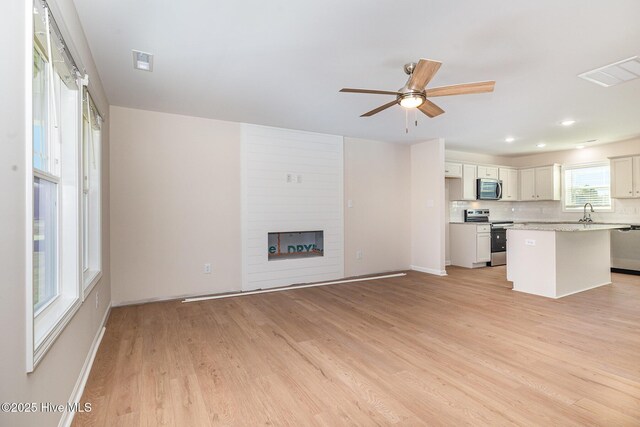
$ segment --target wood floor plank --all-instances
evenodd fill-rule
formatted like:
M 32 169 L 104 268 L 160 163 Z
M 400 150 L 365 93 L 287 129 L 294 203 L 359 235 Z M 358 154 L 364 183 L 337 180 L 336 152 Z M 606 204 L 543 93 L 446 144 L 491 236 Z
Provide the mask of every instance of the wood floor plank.
M 406 426 L 493 425 L 640 426 L 640 277 L 614 274 L 614 284 L 555 300 L 514 292 L 505 278 L 505 267 L 470 270 L 452 267 L 445 278 L 413 272 L 401 277 L 185 304 L 172 301 L 113 309 L 81 402 L 92 402 L 93 412 L 76 415 L 74 426 L 151 425 L 245 426 L 250 425 L 389 425 Z

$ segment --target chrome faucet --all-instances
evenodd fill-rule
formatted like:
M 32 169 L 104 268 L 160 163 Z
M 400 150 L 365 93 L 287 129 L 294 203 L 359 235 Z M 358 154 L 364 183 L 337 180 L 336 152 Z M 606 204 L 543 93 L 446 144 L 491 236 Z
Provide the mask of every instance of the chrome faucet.
M 591 215 L 590 213 L 594 213 L 594 209 L 591 203 L 587 202 L 588 203 L 585 203 L 583 211 L 584 211 L 583 218 L 579 220 L 579 222 L 584 223 L 590 223 L 594 221 L 591 219 Z M 587 206 L 591 207 L 590 208 L 590 212 L 588 215 L 587 212 Z

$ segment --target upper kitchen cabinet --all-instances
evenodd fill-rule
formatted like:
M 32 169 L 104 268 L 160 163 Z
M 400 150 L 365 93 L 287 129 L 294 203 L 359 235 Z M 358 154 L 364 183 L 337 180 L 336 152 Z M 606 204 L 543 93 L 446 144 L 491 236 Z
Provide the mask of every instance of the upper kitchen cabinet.
M 560 165 L 550 165 L 541 167 L 525 169 L 520 170 L 520 200 L 527 201 L 560 200 L 561 193 L 560 182 Z
M 640 156 L 611 158 L 611 190 L 613 198 L 636 198 L 640 197 Z
M 460 179 L 449 179 L 450 200 L 476 200 L 476 183 L 478 167 L 475 165 L 462 164 L 461 166 L 462 174 Z
M 488 166 L 477 166 L 477 178 L 498 179 L 499 179 L 499 174 L 498 167 Z
M 445 178 L 462 178 L 462 164 L 460 163 L 445 162 Z
M 510 168 L 499 168 L 499 178 L 502 182 L 502 201 L 518 201 L 518 170 Z

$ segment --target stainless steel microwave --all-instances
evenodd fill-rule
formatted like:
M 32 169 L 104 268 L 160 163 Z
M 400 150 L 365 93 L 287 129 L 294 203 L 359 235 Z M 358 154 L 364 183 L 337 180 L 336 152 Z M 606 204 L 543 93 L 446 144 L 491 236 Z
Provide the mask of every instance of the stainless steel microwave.
M 502 197 L 502 181 L 495 179 L 479 178 L 481 179 L 477 179 L 476 196 L 477 200 L 500 200 Z

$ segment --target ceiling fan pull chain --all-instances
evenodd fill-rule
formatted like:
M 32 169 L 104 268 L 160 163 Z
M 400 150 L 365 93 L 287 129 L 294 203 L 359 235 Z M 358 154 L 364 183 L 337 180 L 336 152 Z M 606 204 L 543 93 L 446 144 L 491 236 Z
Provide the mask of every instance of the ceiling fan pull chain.
M 418 125 L 418 118 L 417 111 L 418 110 L 414 109 L 414 117 L 415 127 L 419 126 Z
M 405 133 L 408 134 L 408 114 L 409 114 L 407 109 L 405 109 Z

